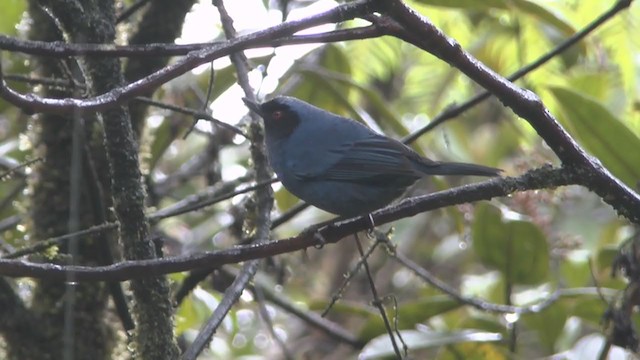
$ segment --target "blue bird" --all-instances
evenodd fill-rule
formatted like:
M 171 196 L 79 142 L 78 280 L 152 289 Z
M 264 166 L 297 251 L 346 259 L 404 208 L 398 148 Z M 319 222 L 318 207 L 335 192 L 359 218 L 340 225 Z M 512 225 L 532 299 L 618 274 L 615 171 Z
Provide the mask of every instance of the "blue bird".
M 345 217 L 364 215 L 385 206 L 403 194 L 405 190 L 419 179 L 428 175 L 463 175 L 498 176 L 502 170 L 474 164 L 434 161 L 423 157 L 399 141 L 378 134 L 359 122 L 331 113 L 296 98 L 281 96 L 261 104 L 243 99 L 248 108 L 264 118 L 267 151 L 270 164 L 285 188 L 304 201 L 323 210 Z

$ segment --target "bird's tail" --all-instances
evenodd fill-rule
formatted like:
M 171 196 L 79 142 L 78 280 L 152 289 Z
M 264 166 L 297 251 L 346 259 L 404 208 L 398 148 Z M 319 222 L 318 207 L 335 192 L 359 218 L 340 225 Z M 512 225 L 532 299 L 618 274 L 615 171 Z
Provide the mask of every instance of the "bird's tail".
M 435 161 L 433 162 L 424 162 L 419 165 L 419 170 L 424 173 L 430 175 L 464 175 L 487 176 L 491 177 L 495 176 L 499 176 L 502 171 L 501 169 L 484 166 L 475 164 L 451 162 L 441 162 Z

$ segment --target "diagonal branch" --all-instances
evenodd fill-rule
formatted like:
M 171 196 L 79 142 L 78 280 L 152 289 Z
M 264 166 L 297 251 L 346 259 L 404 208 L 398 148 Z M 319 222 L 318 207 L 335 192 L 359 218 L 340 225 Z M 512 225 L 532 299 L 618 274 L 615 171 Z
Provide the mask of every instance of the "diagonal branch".
M 228 41 L 220 41 L 204 43 L 177 44 L 171 43 L 155 43 L 122 45 L 104 44 L 51 42 L 20 39 L 0 34 L 0 50 L 53 58 L 64 58 L 72 56 L 90 56 L 113 57 L 140 58 L 178 56 L 183 56 L 195 51 L 207 50 L 217 46 L 225 46 Z M 375 25 L 371 25 L 354 28 L 339 29 L 323 33 L 295 35 L 261 39 L 259 46 L 255 44 L 246 48 L 271 46 L 275 47 L 289 45 L 316 43 L 329 43 L 342 41 L 366 39 L 383 35 L 382 27 Z M 367 20 L 377 20 L 375 17 Z
M 289 21 L 261 31 L 231 39 L 224 43 L 216 44 L 209 48 L 188 53 L 185 57 L 146 77 L 124 86 L 116 88 L 97 96 L 84 99 L 76 99 L 72 98 L 60 99 L 41 98 L 33 94 L 23 95 L 9 88 L 2 77 L 2 72 L 0 67 L 0 97 L 30 113 L 41 112 L 67 113 L 80 110 L 89 111 L 101 111 L 140 96 L 185 73 L 198 66 L 251 47 L 263 47 L 266 40 L 290 36 L 299 31 L 327 23 L 335 23 L 344 21 L 369 14 L 373 11 L 369 1 L 363 0 L 341 5 L 323 13 L 317 14 L 301 20 Z
M 542 55 L 537 59 L 529 64 L 521 68 L 506 78 L 511 81 L 518 80 L 546 63 L 578 43 L 609 20 L 613 19 L 616 15 L 630 6 L 632 0 L 620 0 L 613 5 L 609 10 L 599 16 L 592 22 L 582 29 L 563 41 L 554 48 Z M 446 109 L 425 126 L 412 133 L 402 140 L 406 143 L 411 143 L 421 136 L 445 122 L 460 115 L 467 110 L 487 99 L 493 94 L 485 90 L 457 106 Z
M 596 159 L 591 156 L 574 140 L 549 111 L 536 94 L 520 87 L 496 73 L 464 50 L 455 40 L 448 37 L 429 21 L 399 0 L 382 2 L 382 12 L 387 14 L 403 26 L 402 30 L 398 29 L 394 35 L 430 53 L 457 68 L 497 97 L 501 102 L 527 121 L 545 141 L 566 167 L 570 167 L 576 176 L 577 183 L 586 187 L 597 194 L 620 214 L 633 222 L 640 224 L 640 195 L 635 192 L 615 177 Z

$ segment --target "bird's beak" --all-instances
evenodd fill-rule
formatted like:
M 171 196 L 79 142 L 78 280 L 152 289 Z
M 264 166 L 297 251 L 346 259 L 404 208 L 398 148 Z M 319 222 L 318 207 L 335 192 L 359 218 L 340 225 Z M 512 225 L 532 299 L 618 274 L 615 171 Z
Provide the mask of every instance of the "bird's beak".
M 247 98 L 242 98 L 243 101 L 248 108 L 252 111 L 256 113 L 262 117 L 263 116 L 263 112 L 260 104 L 257 103 Z

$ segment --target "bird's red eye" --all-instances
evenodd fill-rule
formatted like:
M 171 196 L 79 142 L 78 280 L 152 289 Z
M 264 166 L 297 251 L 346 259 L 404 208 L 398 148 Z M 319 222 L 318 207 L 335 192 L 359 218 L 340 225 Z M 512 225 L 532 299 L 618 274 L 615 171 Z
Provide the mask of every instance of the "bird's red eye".
M 284 114 L 282 111 L 278 110 L 272 112 L 271 117 L 275 120 L 279 120 L 283 118 Z

